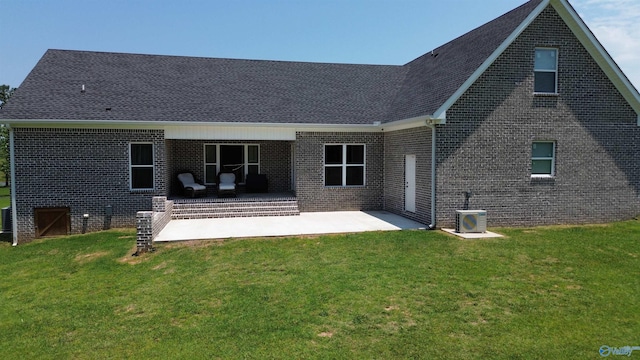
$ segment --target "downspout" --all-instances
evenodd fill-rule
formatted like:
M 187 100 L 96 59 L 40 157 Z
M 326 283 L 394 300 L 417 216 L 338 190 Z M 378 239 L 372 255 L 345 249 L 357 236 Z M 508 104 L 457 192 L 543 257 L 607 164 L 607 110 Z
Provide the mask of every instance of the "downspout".
M 10 174 L 11 190 L 10 188 L 11 196 L 11 207 L 12 229 L 12 237 L 13 239 L 12 246 L 18 246 L 17 229 L 17 220 L 16 197 L 16 193 L 15 188 L 16 184 L 15 177 L 15 162 L 14 139 L 14 129 L 9 126 L 9 133 L 10 155 Z
M 431 222 L 428 226 L 428 230 L 436 230 L 436 166 L 436 125 L 432 122 L 428 122 L 428 126 L 431 130 Z

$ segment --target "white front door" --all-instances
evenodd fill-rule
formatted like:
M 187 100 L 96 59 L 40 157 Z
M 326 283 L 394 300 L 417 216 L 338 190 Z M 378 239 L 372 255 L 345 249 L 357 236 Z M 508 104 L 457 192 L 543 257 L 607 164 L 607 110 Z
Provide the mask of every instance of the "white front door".
M 416 155 L 405 155 L 405 210 L 409 212 L 416 212 Z

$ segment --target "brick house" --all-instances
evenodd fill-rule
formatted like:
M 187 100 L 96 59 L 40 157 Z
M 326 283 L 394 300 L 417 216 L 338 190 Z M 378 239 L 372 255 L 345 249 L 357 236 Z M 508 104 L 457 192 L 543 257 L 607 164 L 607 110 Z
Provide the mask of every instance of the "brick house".
M 152 196 L 175 196 L 176 172 L 187 169 L 213 189 L 216 174 L 228 163 L 241 163 L 244 174 L 258 172 L 268 175 L 271 192 L 294 191 L 301 211 L 376 210 L 383 209 L 436 227 L 453 226 L 454 212 L 469 202 L 471 207 L 488 210 L 490 225 L 529 225 L 601 222 L 630 218 L 640 213 L 640 95 L 566 0 L 531 0 L 506 14 L 402 66 L 354 65 L 219 59 L 53 50 L 48 50 L 0 114 L 0 118 L 11 126 L 14 244 L 36 238 L 35 214 L 53 208 L 67 209 L 70 233 L 102 229 L 107 220 L 111 226 L 134 226 L 136 211 L 152 209 Z M 465 200 L 465 191 L 474 194 Z

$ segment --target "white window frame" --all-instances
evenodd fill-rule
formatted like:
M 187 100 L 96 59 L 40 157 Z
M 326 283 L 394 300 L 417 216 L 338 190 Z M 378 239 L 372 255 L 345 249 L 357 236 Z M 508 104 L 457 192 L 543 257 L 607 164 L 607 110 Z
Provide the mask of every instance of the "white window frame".
M 244 165 L 245 179 L 246 181 L 246 177 L 249 173 L 249 166 L 257 166 L 257 174 L 261 173 L 260 172 L 260 145 L 258 144 L 244 144 Z M 256 146 L 257 148 L 257 162 L 251 163 L 249 161 L 249 152 L 248 150 L 250 146 Z
M 216 185 L 216 183 L 212 183 L 206 182 L 207 176 L 207 165 L 216 165 L 216 173 L 214 178 L 217 178 L 217 174 L 219 174 L 221 170 L 220 157 L 220 146 L 243 146 L 243 168 L 245 180 L 249 170 L 249 166 L 258 166 L 258 173 L 260 173 L 261 164 L 261 150 L 260 144 L 252 143 L 204 143 L 203 146 L 203 170 L 205 185 Z M 216 163 L 206 163 L 206 146 L 216 146 Z M 256 146 L 258 150 L 258 159 L 257 163 L 249 163 L 249 154 L 248 150 L 249 146 Z M 238 184 L 244 184 L 244 182 Z
M 533 157 L 533 148 L 531 155 L 531 161 L 538 160 L 551 160 L 551 174 L 535 174 L 531 173 L 531 178 L 551 178 L 555 176 L 556 149 L 556 142 L 548 140 L 537 140 L 532 142 L 532 146 L 535 144 L 552 144 L 552 157 Z M 533 169 L 530 170 L 533 171 Z
M 146 191 L 155 190 L 155 148 L 153 142 L 129 142 L 129 185 L 130 191 Z M 132 151 L 133 145 L 151 145 L 152 157 L 152 165 L 136 165 L 132 164 L 132 155 L 133 155 Z M 153 186 L 150 188 L 133 188 L 133 168 L 152 168 L 152 180 Z
M 559 49 L 551 47 L 536 47 L 534 53 L 534 94 L 539 95 L 558 95 L 558 67 Z M 541 69 L 535 69 L 535 62 L 536 54 L 539 50 L 553 50 L 555 53 L 555 70 Z M 535 91 L 535 74 L 536 72 L 544 73 L 542 72 L 549 73 L 555 73 L 554 80 L 554 92 L 543 92 Z
M 326 171 L 323 171 L 323 183 L 325 187 L 362 187 L 366 186 L 366 144 L 358 143 L 328 143 L 323 145 L 323 170 L 328 167 L 342 167 L 342 178 L 341 185 L 326 185 Z M 326 147 L 329 146 L 338 146 L 338 145 L 342 146 L 342 164 L 326 164 Z M 363 164 L 347 164 L 347 146 L 363 146 Z M 363 168 L 362 185 L 347 185 L 347 167 L 353 167 L 355 166 L 360 166 Z
M 203 180 L 205 185 L 215 185 L 216 183 L 207 182 L 207 166 L 210 165 L 215 165 L 215 170 L 216 168 L 214 179 L 216 179 L 219 172 L 219 146 L 216 144 L 205 143 L 204 145 L 203 143 L 203 158 L 204 166 L 203 170 L 204 178 Z M 207 146 L 215 146 L 216 152 L 216 158 L 214 163 L 208 163 L 207 160 L 206 152 L 207 150 Z

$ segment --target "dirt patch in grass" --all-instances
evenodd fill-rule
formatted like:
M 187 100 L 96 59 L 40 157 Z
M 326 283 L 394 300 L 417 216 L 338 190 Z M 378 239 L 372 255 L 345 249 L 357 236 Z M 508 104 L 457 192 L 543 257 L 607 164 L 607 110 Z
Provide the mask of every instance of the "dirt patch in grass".
M 163 262 L 157 265 L 152 268 L 154 270 L 158 270 L 166 268 L 168 264 L 166 261 Z
M 213 246 L 220 246 L 224 244 L 225 240 L 221 239 L 212 239 L 208 240 L 196 240 L 178 241 L 167 243 L 160 245 L 164 248 L 169 249 L 181 248 L 183 247 L 196 248 L 205 248 Z
M 152 270 L 164 270 L 163 273 L 164 274 L 171 274 L 175 272 L 176 271 L 174 267 L 169 267 L 169 262 L 165 261 L 163 261 L 163 262 L 153 267 Z
M 547 225 L 537 226 L 534 228 L 522 228 L 524 233 L 531 232 L 533 233 L 541 231 L 552 230 L 573 229 L 573 228 L 577 229 L 592 228 L 605 228 L 613 226 L 616 223 L 595 223 L 593 224 L 581 224 L 583 225 L 575 224 L 567 224 Z
M 127 254 L 118 260 L 118 262 L 123 263 L 134 265 L 144 262 L 148 261 L 153 256 L 154 252 L 147 253 L 143 253 L 135 256 L 131 254 L 137 254 L 137 247 L 134 246 L 131 250 L 127 252 Z
M 79 254 L 75 256 L 75 261 L 84 264 L 94 260 L 98 258 L 106 256 L 110 254 L 110 252 L 106 251 L 99 251 L 97 252 L 85 254 Z
M 115 309 L 114 312 L 115 315 L 133 317 L 133 318 L 137 318 L 141 317 L 145 315 L 145 311 L 141 308 L 135 304 L 128 304 L 128 305 L 118 308 Z

